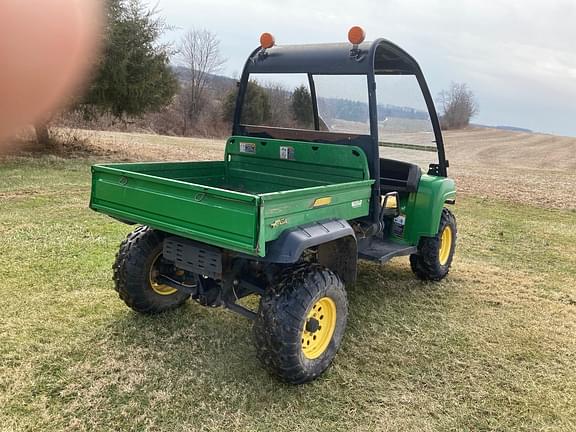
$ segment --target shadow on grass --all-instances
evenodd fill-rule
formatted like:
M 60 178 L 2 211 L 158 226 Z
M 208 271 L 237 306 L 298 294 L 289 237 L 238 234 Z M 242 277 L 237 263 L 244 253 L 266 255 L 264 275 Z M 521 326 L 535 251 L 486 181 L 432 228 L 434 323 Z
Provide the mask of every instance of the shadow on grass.
M 281 383 L 265 371 L 256 359 L 250 321 L 223 309 L 207 309 L 191 301 L 178 310 L 154 316 L 138 315 L 121 305 L 113 306 L 106 319 L 80 333 L 79 340 L 73 341 L 40 368 L 36 380 L 44 384 L 41 391 L 63 418 L 90 418 L 92 410 L 98 411 L 96 426 L 113 425 L 117 428 L 138 425 L 132 418 L 144 411 L 150 413 L 143 421 L 167 429 L 183 424 L 192 429 L 211 425 L 212 430 L 237 429 L 242 425 L 251 430 L 273 430 L 278 423 L 307 425 L 320 430 L 343 430 L 364 417 L 377 420 L 388 406 L 401 411 L 406 406 L 396 401 L 419 389 L 429 388 L 429 378 L 438 379 L 434 356 L 444 361 L 453 354 L 444 345 L 450 345 L 450 336 L 443 318 L 449 303 L 444 284 L 429 285 L 417 281 L 405 263 L 396 263 L 383 267 L 362 263 L 357 284 L 349 288 L 349 321 L 344 343 L 332 367 L 319 379 L 307 385 L 293 386 Z M 437 403 L 421 392 L 422 401 L 432 404 Z
M 256 359 L 252 335 L 252 322 L 227 310 L 205 308 L 191 301 L 178 310 L 154 316 L 143 316 L 127 310 L 119 313 L 116 319 L 92 336 L 94 343 L 102 342 L 106 344 L 105 351 L 125 357 L 125 353 L 140 353 L 147 363 L 152 363 L 160 367 L 164 373 L 185 374 L 192 381 L 195 376 L 207 381 L 248 390 L 256 398 L 263 383 L 270 385 L 269 391 L 278 390 L 278 381 L 267 374 Z M 358 283 L 348 289 L 349 305 L 348 327 L 343 350 L 335 361 L 342 365 L 358 356 L 367 368 L 376 368 L 382 359 L 369 356 L 374 347 L 363 342 L 375 331 L 381 344 L 387 345 L 381 329 L 406 331 L 406 326 L 425 326 L 431 315 L 440 313 L 443 296 L 437 285 L 418 282 L 407 266 L 380 266 L 363 263 L 360 270 Z M 144 378 L 158 375 L 158 367 L 143 368 Z M 329 371 L 326 378 L 322 378 L 312 385 L 322 385 L 323 380 L 338 380 L 337 376 Z M 297 387 L 280 385 L 287 391 Z

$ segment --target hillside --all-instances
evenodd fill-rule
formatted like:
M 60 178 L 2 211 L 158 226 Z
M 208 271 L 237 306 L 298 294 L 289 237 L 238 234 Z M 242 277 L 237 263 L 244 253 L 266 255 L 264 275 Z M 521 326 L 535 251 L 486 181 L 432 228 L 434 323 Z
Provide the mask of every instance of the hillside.
M 486 128 L 479 129 L 469 129 L 461 131 L 447 131 L 446 136 L 447 145 L 450 158 L 459 164 L 466 165 L 478 165 L 490 167 L 520 168 L 541 170 L 576 171 L 576 138 L 534 133 L 526 133 Z
M 576 209 L 576 197 L 572 192 L 576 183 L 576 138 L 554 136 L 545 134 L 523 133 L 484 128 L 461 131 L 451 131 L 446 134 L 447 154 L 451 164 L 450 172 L 458 180 L 458 191 L 478 196 L 502 198 L 514 202 L 521 202 L 556 208 Z

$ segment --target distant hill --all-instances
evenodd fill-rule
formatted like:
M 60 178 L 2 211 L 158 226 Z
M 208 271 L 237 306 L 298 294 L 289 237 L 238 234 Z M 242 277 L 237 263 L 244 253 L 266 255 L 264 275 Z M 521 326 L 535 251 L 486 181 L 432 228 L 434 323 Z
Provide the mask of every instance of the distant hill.
M 511 126 L 496 126 L 493 128 L 510 131 L 519 132 L 533 133 L 533 131 L 529 129 Z
M 225 90 L 232 88 L 237 84 L 237 80 L 232 78 L 220 75 L 212 74 L 208 74 L 210 86 L 213 88 L 221 88 Z M 183 82 L 187 82 L 191 79 L 189 69 L 179 66 L 171 66 L 178 79 Z
M 501 126 L 494 126 L 478 124 L 471 124 L 472 127 L 483 128 L 497 129 L 506 131 L 519 132 L 530 133 L 534 133 L 534 131 L 526 128 L 517 127 L 513 126 L 499 125 Z
M 320 111 L 331 114 L 332 118 L 350 121 L 367 121 L 369 109 L 368 103 L 344 99 L 328 98 L 318 98 Z M 428 120 L 429 116 L 427 112 L 419 110 L 409 107 L 405 107 L 387 104 L 378 105 L 378 121 L 384 121 L 390 118 L 399 118 L 417 120 Z

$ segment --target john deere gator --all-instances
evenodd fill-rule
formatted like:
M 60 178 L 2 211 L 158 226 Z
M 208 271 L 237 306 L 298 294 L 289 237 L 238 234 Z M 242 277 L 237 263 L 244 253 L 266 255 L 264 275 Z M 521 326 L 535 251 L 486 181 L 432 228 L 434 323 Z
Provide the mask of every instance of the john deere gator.
M 254 321 L 255 351 L 262 364 L 278 377 L 290 383 L 304 383 L 316 378 L 328 368 L 342 342 L 348 315 L 346 288 L 356 282 L 358 259 L 384 263 L 395 257 L 408 256 L 413 273 L 422 280 L 439 281 L 448 274 L 454 254 L 457 234 L 455 217 L 446 206 L 455 203 L 455 184 L 448 176 L 443 140 L 433 100 L 419 65 L 408 53 L 385 38 L 366 43 L 363 29 L 354 26 L 349 33 L 349 43 L 302 45 L 277 45 L 271 34 L 263 33 L 260 46 L 248 56 L 239 82 L 232 127 L 221 161 L 195 161 L 109 164 L 92 166 L 93 181 L 90 208 L 128 224 L 140 225 L 121 243 L 113 268 L 115 288 L 123 302 L 139 313 L 156 314 L 180 307 L 190 299 L 209 307 L 225 307 Z M 259 81 L 281 76 L 293 77 L 303 83 L 311 120 L 302 127 L 250 123 L 250 90 Z M 380 103 L 379 79 L 405 77 L 415 81 L 426 110 L 412 111 Z M 387 124 L 400 121 L 394 115 L 430 124 L 429 133 L 411 129 L 407 135 L 426 137 L 418 144 L 401 142 L 396 134 L 387 134 Z M 435 159 L 425 168 L 395 156 L 403 152 L 424 151 Z M 341 109 L 353 99 L 366 119 L 353 119 Z M 343 97 L 336 99 L 320 95 L 320 88 L 340 91 Z M 253 295 L 260 297 L 256 311 L 240 299 Z M 359 96 L 348 95 L 353 82 Z M 389 95 L 400 92 L 392 86 Z

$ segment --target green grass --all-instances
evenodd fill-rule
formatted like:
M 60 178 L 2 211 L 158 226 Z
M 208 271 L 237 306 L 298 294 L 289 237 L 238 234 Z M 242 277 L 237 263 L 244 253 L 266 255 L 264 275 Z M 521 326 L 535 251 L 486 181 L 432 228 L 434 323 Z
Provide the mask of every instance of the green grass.
M 349 324 L 342 349 L 331 369 L 318 381 L 297 387 L 281 384 L 262 370 L 255 357 L 249 322 L 235 314 L 190 303 L 175 312 L 153 317 L 139 316 L 124 306 L 112 289 L 111 267 L 118 244 L 131 228 L 88 210 L 89 162 L 46 157 L 35 159 L 13 159 L 0 165 L 0 223 L 2 276 L 0 283 L 0 430 L 95 430 L 246 431 L 503 430 L 576 430 L 576 405 L 576 213 L 462 197 L 455 208 L 460 228 L 458 253 L 449 277 L 439 285 L 416 282 L 404 258 L 383 266 L 362 263 L 358 285 L 349 288 L 350 311 Z

